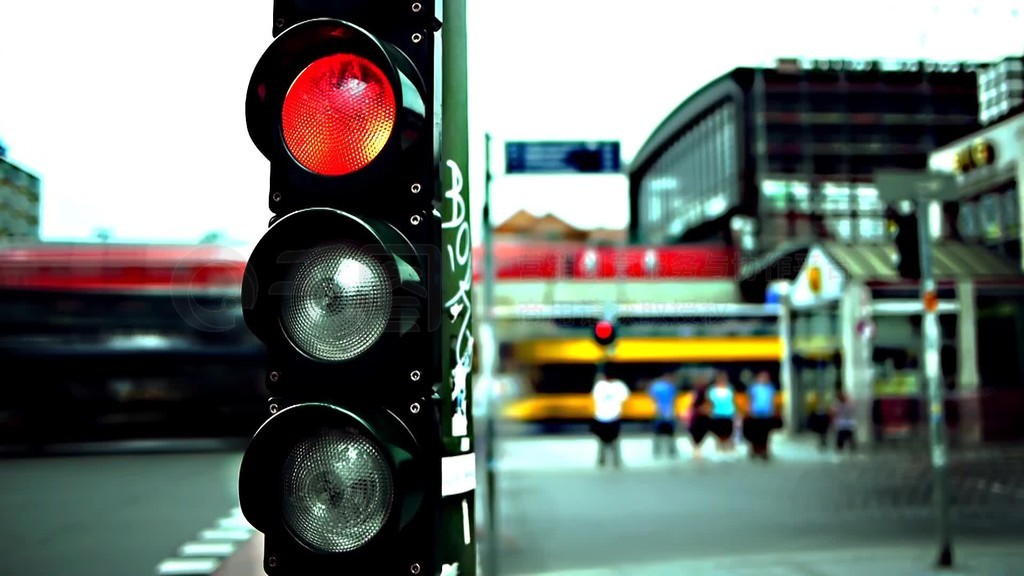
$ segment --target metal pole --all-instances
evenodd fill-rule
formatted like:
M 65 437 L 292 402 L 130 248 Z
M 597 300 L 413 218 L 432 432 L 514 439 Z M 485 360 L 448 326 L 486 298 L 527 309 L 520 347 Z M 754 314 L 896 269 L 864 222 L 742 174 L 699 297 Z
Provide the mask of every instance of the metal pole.
M 938 516 L 939 548 L 938 566 L 952 567 L 953 561 L 948 492 L 946 428 L 944 413 L 944 393 L 941 375 L 940 352 L 940 336 L 937 309 L 937 295 L 932 264 L 932 246 L 930 234 L 930 203 L 926 197 L 918 199 L 916 206 L 919 236 L 919 251 L 921 270 L 922 334 L 923 339 L 924 375 L 928 386 L 931 459 L 933 474 L 933 501 Z
M 800 422 L 802 399 L 797 388 L 792 366 L 792 330 L 791 325 L 792 319 L 791 298 L 788 292 L 780 298 L 779 314 L 778 319 L 779 335 L 782 342 L 782 355 L 780 359 L 780 370 L 779 379 L 780 389 L 784 391 L 784 425 L 788 436 L 795 436 L 800 430 Z
M 485 575 L 496 576 L 499 570 L 498 553 L 499 546 L 498 523 L 495 441 L 496 427 L 497 392 L 496 361 L 498 341 L 496 332 L 494 311 L 496 282 L 494 234 L 491 218 L 491 187 L 493 176 L 491 166 L 491 136 L 488 132 L 485 136 L 485 169 L 484 198 L 482 219 L 483 233 L 482 241 L 484 250 L 483 266 L 484 328 L 483 332 L 485 336 L 482 349 L 482 365 L 487 386 L 487 409 L 485 441 L 486 459 L 487 527 L 488 532 Z

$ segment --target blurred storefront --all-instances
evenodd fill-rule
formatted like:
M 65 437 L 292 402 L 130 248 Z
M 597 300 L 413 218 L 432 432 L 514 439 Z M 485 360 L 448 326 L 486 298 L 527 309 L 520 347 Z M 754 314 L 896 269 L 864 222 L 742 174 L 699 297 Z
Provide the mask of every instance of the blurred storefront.
M 1021 252 L 1022 230 L 1021 226 L 1020 185 L 1024 163 L 1019 161 L 1024 151 L 1021 137 L 1024 130 L 1024 107 L 1018 106 L 1016 113 L 1007 116 L 978 132 L 939 148 L 929 158 L 930 171 L 955 174 L 959 185 L 959 200 L 947 206 L 947 214 L 956 217 L 950 220 L 952 231 L 966 243 L 985 247 L 1015 260 L 1024 269 Z
M 985 128 L 936 150 L 928 160 L 931 171 L 955 174 L 959 188 L 959 199 L 946 205 L 947 220 L 943 235 L 960 238 L 963 242 L 1012 261 L 1018 272 L 1024 269 L 1021 247 L 1022 239 L 1021 184 L 1024 180 L 1024 108 L 1018 99 L 1011 99 L 1009 108 L 1005 105 L 998 110 L 1002 114 L 991 116 Z M 1024 408 L 1024 297 L 1019 290 L 998 289 L 994 287 L 979 287 L 976 294 L 977 372 L 982 385 L 981 411 L 990 417 L 986 419 L 987 434 L 994 437 L 1024 437 L 1024 419 L 1019 418 Z M 1019 58 L 1002 64 L 1021 66 Z
M 855 401 L 859 410 L 859 434 L 863 443 L 923 439 L 928 429 L 922 416 L 926 390 L 920 378 L 921 339 L 920 304 L 917 286 L 900 278 L 894 266 L 894 249 L 890 244 L 854 245 L 826 242 L 811 246 L 788 296 L 792 319 L 789 337 L 795 396 L 804 402 L 804 415 L 814 401 L 830 402 L 838 389 L 844 389 Z M 1011 261 L 982 247 L 956 242 L 939 242 L 935 248 L 935 274 L 939 284 L 942 373 L 947 395 L 947 421 L 957 442 L 1001 439 L 1022 434 L 1005 415 L 988 402 L 989 391 L 1007 380 L 1021 381 L 1010 374 L 1005 360 L 996 366 L 985 347 L 1000 347 L 991 338 L 1016 342 L 1023 332 L 1015 329 L 981 335 L 990 322 L 985 317 L 994 302 L 1020 301 L 1024 293 L 1021 273 Z M 1005 350 L 1003 357 L 1020 357 Z

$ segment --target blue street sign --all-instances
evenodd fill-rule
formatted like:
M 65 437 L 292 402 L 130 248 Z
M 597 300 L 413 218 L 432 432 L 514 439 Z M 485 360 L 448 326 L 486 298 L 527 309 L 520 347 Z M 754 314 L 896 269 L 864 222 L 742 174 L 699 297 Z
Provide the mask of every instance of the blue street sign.
M 621 168 L 620 143 L 616 141 L 587 142 L 583 141 L 559 142 L 506 142 L 505 148 L 506 162 L 506 173 L 515 174 L 619 173 Z

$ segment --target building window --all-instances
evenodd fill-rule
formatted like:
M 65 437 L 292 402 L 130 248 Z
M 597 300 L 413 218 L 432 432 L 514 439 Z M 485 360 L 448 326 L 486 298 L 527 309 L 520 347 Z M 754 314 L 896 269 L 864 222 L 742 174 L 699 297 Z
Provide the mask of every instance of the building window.
M 858 220 L 858 232 L 860 240 L 865 240 L 878 241 L 886 238 L 886 223 L 884 218 L 880 217 L 871 217 L 861 216 Z
M 826 226 L 831 236 L 839 240 L 846 242 L 853 240 L 853 220 L 848 217 L 826 217 Z
M 856 207 L 859 212 L 879 214 L 883 211 L 884 205 L 879 198 L 877 189 L 871 186 L 858 186 L 855 188 L 856 202 Z
M 650 201 L 650 210 L 651 216 L 650 221 L 655 224 L 660 224 L 662 220 L 662 191 L 658 190 L 651 194 Z
M 776 180 L 764 180 L 761 184 L 762 206 L 765 211 L 775 213 L 784 213 L 787 206 L 787 188 L 785 182 Z
M 1020 219 L 1018 191 L 1016 187 L 1012 187 L 1001 194 L 1002 200 L 1004 231 L 1007 239 L 1013 239 L 1019 236 L 1020 232 Z
M 957 226 L 961 236 L 966 240 L 974 240 L 979 238 L 977 206 L 977 202 L 964 202 L 961 206 L 959 212 Z
M 731 102 L 724 107 L 723 124 L 722 133 L 724 137 L 724 148 L 723 152 L 724 166 L 724 172 L 731 188 L 736 174 L 736 158 L 737 152 L 735 143 L 736 135 L 736 131 L 733 105 Z
M 1000 200 L 999 196 L 994 194 L 988 194 L 981 197 L 979 201 L 981 222 L 981 230 L 986 241 L 1001 240 L 1003 235 L 1002 230 L 1003 227 L 1002 222 Z
M 806 182 L 796 181 L 787 181 L 787 194 L 790 199 L 790 204 L 793 209 L 798 212 L 807 213 L 811 212 L 810 189 Z
M 840 184 L 827 183 L 822 186 L 822 211 L 826 214 L 847 214 L 851 212 L 851 192 L 848 186 Z

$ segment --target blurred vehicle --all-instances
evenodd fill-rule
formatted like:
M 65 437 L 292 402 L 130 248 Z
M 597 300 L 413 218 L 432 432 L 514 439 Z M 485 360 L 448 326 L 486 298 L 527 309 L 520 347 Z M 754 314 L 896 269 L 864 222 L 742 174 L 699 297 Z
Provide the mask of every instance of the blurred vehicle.
M 524 392 L 519 397 L 506 401 L 501 412 L 503 419 L 520 422 L 540 424 L 549 430 L 557 430 L 561 425 L 588 422 L 593 416 L 593 401 L 588 394 L 576 391 L 573 385 L 586 381 L 585 375 L 581 374 L 564 385 L 566 391 Z M 632 392 L 623 406 L 622 420 L 630 422 L 650 422 L 655 414 L 655 404 L 645 390 L 654 376 L 649 366 L 639 369 L 618 365 L 609 365 L 607 369 L 628 383 Z M 680 374 L 703 372 L 711 374 L 720 369 L 732 373 L 738 370 L 763 368 L 770 370 L 774 367 L 769 362 L 746 365 L 689 365 L 680 368 Z M 680 418 L 687 412 L 692 402 L 692 377 L 682 376 L 680 387 L 682 391 L 676 400 L 677 412 Z M 746 413 L 748 400 L 744 390 L 736 393 L 736 401 L 741 415 Z M 663 364 L 662 368 L 672 369 L 676 364 Z M 781 393 L 776 397 L 780 405 L 784 400 Z
M 764 369 L 778 382 L 782 347 L 777 318 L 772 316 L 748 317 L 738 315 L 720 318 L 623 319 L 619 322 L 621 335 L 604 363 L 605 373 L 626 382 L 632 393 L 623 405 L 623 422 L 649 422 L 655 415 L 655 406 L 647 391 L 650 382 L 669 370 L 675 371 L 677 384 L 682 391 L 677 400 L 677 414 L 685 414 L 692 401 L 691 393 L 695 380 L 702 378 L 710 380 L 716 371 L 725 370 L 737 389 L 737 402 L 742 413 L 746 410 L 745 378 Z M 553 322 L 559 327 L 546 329 L 543 337 L 527 338 L 507 345 L 504 352 L 506 363 L 520 368 L 524 384 L 518 396 L 503 402 L 502 417 L 507 420 L 539 424 L 550 432 L 563 425 L 586 422 L 593 416 L 593 403 L 589 391 L 592 385 L 597 363 L 603 355 L 587 331 L 567 322 Z
M 264 414 L 262 345 L 247 330 L 241 316 L 240 289 L 246 257 L 231 249 L 208 245 L 164 246 L 146 245 L 38 243 L 0 248 L 0 359 L 5 367 L 6 394 L 0 401 L 0 441 L 32 444 L 139 436 L 174 436 L 247 435 L 256 429 Z

